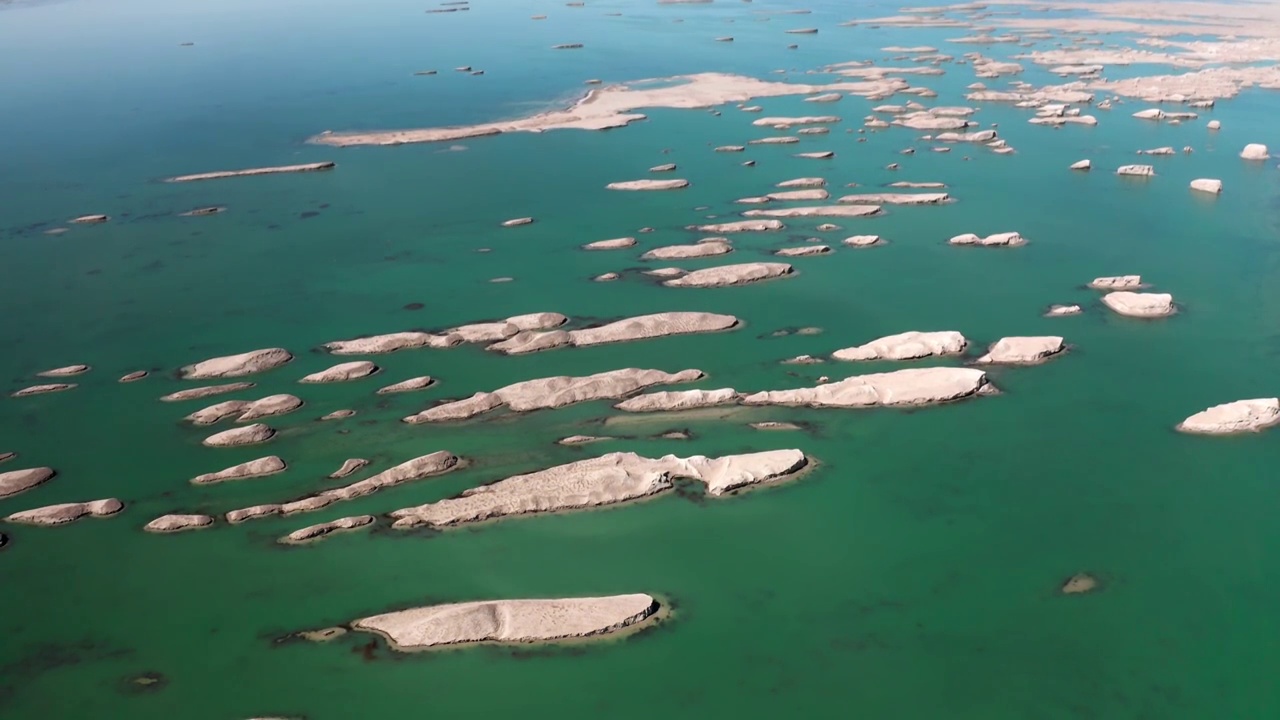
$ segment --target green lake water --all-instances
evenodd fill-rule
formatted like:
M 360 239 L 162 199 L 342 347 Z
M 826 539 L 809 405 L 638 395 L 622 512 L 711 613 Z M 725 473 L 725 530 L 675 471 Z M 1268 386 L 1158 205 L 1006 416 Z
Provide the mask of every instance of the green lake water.
M 858 97 L 818 106 L 795 97 L 758 100 L 766 115 L 840 114 L 831 134 L 724 155 L 711 148 L 769 135 L 738 110 L 647 110 L 648 120 L 616 131 L 503 135 L 448 144 L 336 149 L 304 143 L 318 131 L 420 127 L 516 117 L 567 102 L 593 77 L 609 82 L 713 70 L 821 83 L 835 78 L 803 73 L 837 61 L 886 58 L 884 45 L 933 45 L 957 56 L 976 47 L 945 43 L 968 30 L 837 27 L 851 17 L 896 14 L 895 4 L 812 2 L 812 15 L 766 15 L 798 5 L 776 1 L 664 7 L 648 0 L 563 3 L 474 0 L 472 11 L 438 15 L 403 0 L 359 4 L 68 0 L 0 5 L 0 252 L 0 374 L 11 393 L 51 366 L 92 363 L 73 392 L 0 401 L 0 450 L 20 453 L 0 470 L 51 465 L 60 475 L 43 487 L 0 501 L 0 516 L 44 504 L 119 496 L 123 514 L 54 528 L 0 525 L 0 718 L 478 717 L 639 718 L 1271 718 L 1280 716 L 1280 597 L 1276 435 L 1196 438 L 1172 430 L 1185 416 L 1223 401 L 1280 395 L 1280 174 L 1235 156 L 1250 141 L 1275 146 L 1275 92 L 1249 91 L 1181 127 L 1130 119 L 1137 102 L 1098 112 L 1098 127 L 1032 127 L 1028 111 L 988 103 L 975 115 L 1018 149 L 1008 157 L 964 145 L 936 155 L 908 129 L 852 134 L 875 103 Z M 707 372 L 698 388 L 784 389 L 905 364 L 781 366 L 782 358 L 830 351 L 910 329 L 963 331 L 976 351 L 1005 335 L 1063 334 L 1072 351 L 1041 366 L 990 370 L 1002 394 L 919 411 L 767 409 L 632 418 L 599 403 L 454 425 L 408 426 L 398 419 L 439 401 L 527 379 L 634 367 Z M 489 481 L 615 450 L 712 456 L 795 446 L 820 463 L 799 481 L 714 500 L 689 487 L 651 501 L 592 512 L 524 518 L 441 533 L 371 530 L 292 549 L 275 539 L 309 523 L 427 503 Z M 322 645 L 280 638 L 387 610 L 452 600 L 653 592 L 674 606 L 667 621 L 619 641 L 402 654 L 359 632 Z M 789 221 L 785 232 L 737 235 L 728 257 L 670 264 L 688 268 L 757 260 L 816 235 L 837 248 L 830 256 L 795 259 L 796 277 L 734 289 L 674 290 L 641 275 L 640 250 L 700 238 L 684 226 L 741 212 L 733 201 L 798 176 L 825 176 L 833 193 L 874 192 L 893 180 L 945 181 L 955 204 L 898 208 L 819 234 L 821 219 Z M 501 358 L 474 346 L 379 355 L 377 378 L 334 386 L 298 386 L 297 378 L 338 361 L 315 349 L 328 340 L 556 310 L 577 325 L 665 310 L 732 312 L 746 323 L 734 332 Z M 294 391 L 307 407 L 268 422 L 281 432 L 269 445 L 214 451 L 180 418 L 208 403 L 159 403 L 157 397 L 186 386 L 173 370 L 208 357 L 275 345 L 298 356 L 236 399 Z M 346 457 L 371 458 L 370 472 L 443 448 L 471 459 L 469 468 L 305 514 L 160 537 L 141 530 L 164 512 L 212 513 L 314 493 Z M 1111 315 L 1083 285 L 1095 276 L 1138 273 L 1179 302 L 1179 315 L 1150 323 Z M 334 159 L 334 172 L 167 185 L 171 174 Z M 188 478 L 271 453 L 290 463 L 280 476 L 197 488 Z M 672 161 L 693 185 L 676 193 L 615 193 L 603 187 Z M 945 64 L 946 76 L 914 78 L 954 106 L 974 79 L 971 67 Z M 1030 241 L 1017 250 L 948 247 L 952 234 L 1015 231 Z M 426 392 L 384 397 L 372 390 L 423 373 L 441 380 Z M 1081 570 L 1101 578 L 1099 592 L 1066 598 L 1058 586 Z M 582 253 L 581 243 L 632 234 L 636 250 Z M 1157 178 L 1127 182 L 1111 171 L 1132 161 L 1156 164 Z M 625 436 L 608 444 L 561 448 L 556 439 L 577 433 Z M 1227 191 L 1215 199 L 1190 195 L 1188 181 L 1221 177 Z M 838 246 L 845 235 L 875 233 L 889 244 L 859 251 Z M 85 213 L 111 214 L 111 223 L 43 234 Z M 1195 154 L 1136 159 L 1136 148 L 1192 145 Z M 1049 303 L 1083 304 L 1080 317 L 1042 318 Z M 797 421 L 803 432 L 754 432 L 759 420 Z M 222 215 L 186 219 L 175 214 L 206 204 L 228 207 Z M 1022 79 L 1043 85 L 1054 78 L 1029 63 Z M 344 422 L 315 421 L 340 407 L 359 411 Z M 831 161 L 792 158 L 809 150 L 836 150 Z M 503 230 L 500 221 L 528 214 L 536 224 Z M 115 381 L 136 368 L 154 372 L 138 384 Z M 1002 58 L 1023 48 L 983 45 L 981 52 Z M 163 680 L 143 689 L 129 680 L 148 672 Z M 773 334 L 810 325 L 821 335 Z M 1088 156 L 1093 173 L 1065 170 Z

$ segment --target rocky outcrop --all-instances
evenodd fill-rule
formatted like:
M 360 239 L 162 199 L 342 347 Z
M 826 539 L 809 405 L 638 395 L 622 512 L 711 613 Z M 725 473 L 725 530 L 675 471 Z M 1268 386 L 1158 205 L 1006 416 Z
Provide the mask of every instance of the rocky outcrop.
M 915 205 L 938 204 L 949 202 L 951 199 L 948 193 L 873 193 L 871 194 L 857 194 L 843 196 L 836 201 L 843 204 L 884 205 Z
M 581 249 L 588 250 L 606 250 L 623 249 L 631 247 L 637 243 L 635 237 L 623 237 L 621 238 L 611 239 L 596 241 L 583 245 Z
M 1150 165 L 1124 165 L 1116 169 L 1116 175 L 1126 176 L 1147 177 L 1155 175 L 1154 167 Z
M 42 484 L 52 479 L 57 474 L 54 469 L 47 467 L 33 468 L 0 473 L 0 499 L 13 496 Z
M 91 370 L 91 366 L 82 364 L 77 364 L 43 371 L 35 374 L 39 377 L 56 378 L 73 376 L 82 374 Z
M 342 487 L 329 489 L 279 506 L 279 514 L 287 515 L 318 510 L 336 502 L 346 501 L 372 494 L 383 488 L 392 487 L 408 482 L 445 474 L 457 468 L 462 459 L 447 451 L 439 451 L 412 459 L 366 478 Z
M 14 513 L 5 518 L 10 522 L 25 524 L 47 526 L 62 525 L 88 516 L 105 517 L 113 515 L 121 511 L 124 506 L 120 500 L 113 498 L 92 501 L 57 504 Z
M 1109 293 L 1103 297 L 1103 303 L 1110 309 L 1119 314 L 1134 317 L 1161 317 L 1173 314 L 1175 310 L 1172 295 L 1165 293 L 1138 293 L 1123 291 Z
M 1206 128 L 1213 131 L 1220 130 L 1221 128 L 1221 122 L 1218 120 L 1212 120 L 1207 123 Z
M 490 351 L 506 354 L 527 354 L 572 345 L 572 338 L 569 332 L 557 330 L 542 332 L 521 332 L 503 341 L 489 345 L 486 349 Z
M 829 246 L 820 244 L 809 244 L 811 245 L 783 248 L 775 251 L 774 255 L 782 257 L 803 257 L 828 254 L 832 251 Z
M 927 357 L 962 354 L 967 346 L 967 340 L 961 333 L 953 331 L 922 332 L 916 331 L 908 331 L 903 333 L 882 337 L 862 345 L 838 350 L 832 354 L 833 359 L 845 361 L 900 360 L 918 359 Z
M 263 418 L 286 414 L 294 411 L 302 407 L 304 403 L 300 398 L 290 394 L 276 394 L 247 403 L 244 407 L 236 422 L 241 423 Z
M 776 405 L 849 408 L 887 406 L 923 406 L 974 397 L 993 391 L 985 372 L 971 368 L 935 367 L 920 369 L 911 369 L 852 377 L 840 381 L 811 388 L 759 392 L 745 396 L 742 401 L 745 405 Z
M 1244 160 L 1258 161 L 1265 160 L 1270 157 L 1268 147 L 1264 144 L 1249 144 L 1244 147 L 1239 156 Z
M 828 199 L 829 194 L 825 189 L 817 188 L 807 189 L 785 191 L 770 193 L 765 196 L 767 200 L 783 202 L 802 201 L 811 201 L 824 200 Z
M 1222 181 L 1217 179 L 1198 178 L 1200 179 L 1195 179 L 1190 182 L 1190 190 L 1214 194 L 1219 194 L 1222 190 Z
M 248 479 L 272 475 L 284 471 L 287 467 L 285 462 L 277 456 L 269 456 L 232 466 L 218 472 L 203 474 L 192 478 L 191 483 L 196 485 L 218 483 L 226 481 Z
M 509 354 L 525 354 L 565 346 L 582 347 L 617 342 L 633 341 L 667 336 L 721 331 L 733 329 L 741 322 L 734 316 L 695 312 L 672 312 L 647 315 L 624 319 L 599 326 L 568 331 L 555 331 L 540 333 L 522 333 L 503 342 L 490 345 L 487 350 Z
M 367 361 L 354 361 L 335 365 L 325 370 L 307 375 L 300 379 L 300 383 L 328 383 L 352 381 L 367 377 L 379 371 L 379 367 L 374 363 Z
M 676 411 L 735 404 L 740 395 L 732 388 L 713 390 L 665 391 L 638 395 L 615 405 L 615 408 L 628 412 L 661 412 Z
M 724 146 L 715 147 L 715 152 L 722 153 L 728 153 L 741 152 L 745 151 L 745 146 L 737 145 L 728 145 Z
M 531 224 L 535 222 L 535 219 L 531 217 L 520 217 L 507 220 L 502 222 L 501 226 L 506 228 L 523 226 Z
M 827 115 L 825 116 L 774 117 L 762 117 L 757 119 L 752 122 L 753 126 L 766 127 L 772 127 L 776 128 L 794 126 L 816 124 L 830 124 L 840 122 L 841 118 L 833 115 Z
M 655 191 L 681 189 L 689 186 L 689 182 L 684 179 L 656 180 L 649 179 L 615 182 L 605 185 L 607 189 L 619 191 Z
M 1141 275 L 1125 275 L 1119 276 L 1098 277 L 1091 281 L 1087 286 L 1093 289 L 1104 290 L 1131 290 L 1144 287 Z
M 818 177 L 802 177 L 780 182 L 774 186 L 781 189 L 804 188 L 818 188 L 826 186 L 826 179 Z
M 573 435 L 559 439 L 556 444 L 567 446 L 581 445 L 615 439 L 608 437 L 581 435 Z
M 672 490 L 675 476 L 703 482 L 711 495 L 721 495 L 738 488 L 767 482 L 792 475 L 806 466 L 809 461 L 800 450 L 778 450 L 717 458 L 701 456 L 682 458 L 669 455 L 656 459 L 618 452 L 509 478 L 465 491 L 460 496 L 392 512 L 393 527 L 404 528 L 426 525 L 436 527 L 453 526 L 511 516 L 592 508 L 631 501 Z
M 26 387 L 11 393 L 11 397 L 17 398 L 65 391 L 76 388 L 78 385 L 71 383 L 56 383 L 52 384 L 40 384 Z
M 800 139 L 794 136 L 778 136 L 774 137 L 768 137 L 749 140 L 748 145 L 775 145 L 794 144 L 798 143 Z
M 793 271 L 792 265 L 784 263 L 743 263 L 739 264 L 700 269 L 663 282 L 666 287 L 687 288 L 709 288 L 734 286 L 789 276 Z
M 346 459 L 339 469 L 328 475 L 329 479 L 341 479 L 351 475 L 370 464 L 369 460 L 361 458 Z
M 255 424 L 247 426 L 236 428 L 211 435 L 203 441 L 204 445 L 210 447 L 231 447 L 262 443 L 271 439 L 275 434 L 275 430 L 263 424 Z
M 641 255 L 641 260 L 664 260 L 698 258 L 722 255 L 733 251 L 733 247 L 726 238 L 708 238 L 693 244 L 683 245 L 676 245 L 654 248 Z
M 6 462 L 15 458 L 18 455 L 14 452 L 0 452 L 0 463 Z
M 328 421 L 345 419 L 356 415 L 356 411 L 351 409 L 339 409 L 326 414 L 318 418 L 318 421 Z
M 881 210 L 879 206 L 871 205 L 836 205 L 834 206 L 818 206 L 787 208 L 750 210 L 741 214 L 746 217 L 790 218 L 806 217 L 844 217 L 849 218 L 870 216 L 880 214 Z
M 954 236 L 948 241 L 950 245 L 967 246 L 985 246 L 1012 247 L 1024 245 L 1026 241 L 1018 232 L 998 233 L 983 237 L 971 233 Z
M 976 362 L 982 364 L 1032 364 L 1039 363 L 1066 350 L 1066 346 L 1062 337 L 1052 336 L 1039 336 L 1037 337 L 1005 337 L 991 346 L 986 354 L 980 357 Z
M 1068 169 L 1075 170 L 1087 171 L 1091 169 L 1091 161 L 1088 159 L 1084 159 L 1071 164 Z
M 673 171 L 677 169 L 677 165 L 673 163 L 669 163 L 667 164 L 663 164 L 652 167 L 648 170 L 651 172 L 669 172 Z
M 816 151 L 814 152 L 803 152 L 794 154 L 793 157 L 804 159 L 827 159 L 835 157 L 835 151 Z
M 1070 305 L 1056 304 L 1050 306 L 1044 315 L 1047 317 L 1061 317 L 1081 314 L 1083 311 L 1080 305 Z
M 197 425 L 214 424 L 226 418 L 236 416 L 238 422 L 245 422 L 255 419 L 288 413 L 300 408 L 304 403 L 294 395 L 283 394 L 270 396 L 254 401 L 229 400 L 217 403 L 190 414 L 185 419 Z
M 214 522 L 214 518 L 208 515 L 196 514 L 167 514 L 152 520 L 144 526 L 144 531 L 156 533 L 173 533 L 204 528 L 212 526 Z
M 334 532 L 354 530 L 374 524 L 375 518 L 371 515 L 361 515 L 341 518 L 336 520 L 305 527 L 290 533 L 278 541 L 285 544 L 298 544 L 318 540 Z
M 1280 398 L 1261 398 L 1231 402 L 1211 407 L 1189 417 L 1177 426 L 1178 430 L 1189 433 L 1201 434 L 1220 435 L 1259 431 L 1280 422 Z
M 842 242 L 848 246 L 858 248 L 864 248 L 884 244 L 885 241 L 878 235 L 856 235 L 845 238 Z
M 386 386 L 378 390 L 376 394 L 392 394 L 416 391 L 428 388 L 435 384 L 435 380 L 429 376 L 419 376 Z
M 692 369 L 674 373 L 630 368 L 577 377 L 563 376 L 531 380 L 509 385 L 491 392 L 481 392 L 466 399 L 446 402 L 405 418 L 405 422 L 413 424 L 451 421 L 468 419 L 505 405 L 514 412 L 528 412 L 533 410 L 558 408 L 577 403 L 606 399 L 620 399 L 654 385 L 690 382 L 702 379 L 702 371 Z
M 1136 151 L 1138 155 L 1142 155 L 1161 156 L 1172 155 L 1176 154 L 1176 150 L 1170 146 L 1166 146 L 1162 147 Z
M 119 378 L 118 382 L 123 383 L 131 383 L 146 378 L 150 372 L 143 370 L 131 372 Z
M 998 136 L 996 130 L 983 130 L 968 133 L 948 132 L 940 133 L 934 136 L 934 141 L 945 143 L 957 143 L 961 142 L 978 143 L 988 143 L 996 140 Z
M 90 215 L 80 216 L 70 220 L 69 222 L 75 224 L 99 224 L 107 222 L 110 220 L 110 216 L 102 214 L 92 214 Z
M 732 315 L 698 312 L 669 312 L 634 317 L 606 324 L 598 327 L 569 331 L 572 344 L 579 347 L 676 335 L 725 331 L 733 329 L 740 325 L 740 320 Z
M 238 377 L 267 371 L 282 366 L 293 359 L 293 355 L 283 348 L 270 348 L 238 354 L 214 358 L 183 367 L 180 372 L 181 377 L 188 379 L 209 379 L 229 377 Z
M 161 397 L 160 400 L 166 402 L 177 402 L 220 395 L 253 388 L 256 384 L 249 382 L 237 382 L 226 384 L 189 389 L 175 392 Z
M 257 518 L 282 514 L 282 504 L 263 504 L 230 511 L 225 514 L 225 518 L 229 523 L 234 524 Z
M 747 232 L 764 232 L 781 230 L 785 227 L 781 221 L 776 219 L 766 220 L 749 220 L 691 226 L 688 229 L 709 233 L 720 234 Z
M 287 173 L 295 173 L 325 171 L 330 170 L 336 167 L 336 162 L 318 162 L 313 163 L 284 166 L 267 167 L 230 171 L 219 171 L 173 177 L 167 179 L 166 182 L 175 183 L 201 181 L 237 177 Z
M 605 635 L 641 623 L 657 611 L 659 604 L 649 595 L 635 594 L 589 598 L 501 600 L 457 603 L 408 609 L 360 619 L 351 623 L 354 629 L 377 633 L 388 639 L 396 649 L 411 649 L 484 642 L 509 643 L 533 643 Z
M 1087 573 L 1077 573 L 1063 582 L 1059 589 L 1060 593 L 1068 595 L 1086 594 L 1091 592 L 1098 588 L 1098 579 Z
M 453 347 L 465 341 L 461 336 L 450 334 L 440 336 L 418 331 L 408 331 L 326 343 L 324 347 L 331 353 L 341 355 L 374 354 L 383 354 L 406 349 L 427 348 L 446 348 Z

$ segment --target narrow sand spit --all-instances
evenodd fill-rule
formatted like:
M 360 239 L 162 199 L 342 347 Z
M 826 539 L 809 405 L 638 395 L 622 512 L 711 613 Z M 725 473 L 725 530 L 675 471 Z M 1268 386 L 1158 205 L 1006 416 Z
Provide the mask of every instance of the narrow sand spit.
M 120 500 L 113 498 L 92 501 L 57 504 L 14 513 L 5 518 L 8 522 L 36 525 L 50 526 L 66 524 L 88 516 L 97 517 L 107 517 L 120 512 L 124 506 Z
M 298 173 L 330 170 L 336 167 L 336 162 L 319 162 L 315 163 L 286 166 L 268 167 L 229 171 L 219 171 L 172 177 L 165 181 L 174 183 L 199 181 L 237 177 L 287 173 Z

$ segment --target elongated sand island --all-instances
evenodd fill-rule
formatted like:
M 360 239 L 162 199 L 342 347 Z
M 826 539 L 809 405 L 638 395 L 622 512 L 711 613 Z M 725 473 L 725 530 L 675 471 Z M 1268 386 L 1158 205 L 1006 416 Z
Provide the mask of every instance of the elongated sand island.
M 442 646 L 487 642 L 509 644 L 541 642 L 606 635 L 644 622 L 658 611 L 659 603 L 647 593 L 587 598 L 499 600 L 438 605 L 409 609 L 358 619 L 351 624 L 353 629 L 377 633 L 389 640 L 396 649 L 411 650 Z
M 628 318 L 595 327 L 565 331 L 559 330 L 522 332 L 505 340 L 488 346 L 487 350 L 508 354 L 524 354 L 567 346 L 580 347 L 682 335 L 728 331 L 740 326 L 742 321 L 731 315 L 697 312 L 669 312 Z
M 197 485 L 212 484 L 230 481 L 263 477 L 282 472 L 286 469 L 286 463 L 277 456 L 269 456 L 238 464 L 216 472 L 198 475 L 191 479 L 191 483 Z
M 174 392 L 161 397 L 160 400 L 164 402 L 180 402 L 189 400 L 198 399 L 237 392 L 255 387 L 255 383 L 249 382 L 236 382 L 225 384 L 188 389 Z
M 25 491 L 38 486 L 52 479 L 57 474 L 53 468 L 45 467 L 37 467 L 28 469 L 11 471 L 0 473 L 0 498 L 4 498 L 21 493 Z
M 10 515 L 5 519 L 10 522 L 33 525 L 51 526 L 67 524 L 85 517 L 107 517 L 118 513 L 125 507 L 120 500 L 112 498 L 91 501 L 66 503 L 47 506 L 19 512 Z
M 743 217 L 756 218 L 760 217 L 771 218 L 835 217 L 848 218 L 864 217 L 876 215 L 881 213 L 881 207 L 874 205 L 834 205 L 830 206 L 818 206 L 760 209 L 749 210 L 742 213 Z
M 264 372 L 281 366 L 293 360 L 293 355 L 283 348 L 269 348 L 238 354 L 213 358 L 183 367 L 179 374 L 185 379 L 208 379 L 237 377 Z
M 605 399 L 621 399 L 653 385 L 699 381 L 704 375 L 701 370 L 689 369 L 675 373 L 629 368 L 579 377 L 562 376 L 530 380 L 509 385 L 490 392 L 479 392 L 469 398 L 445 402 L 405 418 L 406 423 L 417 424 L 466 420 L 504 406 L 515 412 L 528 412 L 533 410 L 558 408 L 577 403 Z
M 336 167 L 336 163 L 327 161 L 314 163 L 284 166 L 267 167 L 228 171 L 218 171 L 179 176 L 168 178 L 166 182 L 174 183 L 191 182 L 238 177 L 288 173 L 299 173 L 331 170 Z
M 1177 426 L 1178 430 L 1188 433 L 1212 435 L 1225 435 L 1260 431 L 1280 423 L 1280 399 L 1272 397 L 1237 401 L 1214 406 L 1190 416 Z
M 513 132 L 540 132 L 557 129 L 602 130 L 620 127 L 647 117 L 634 111 L 644 108 L 663 108 L 686 109 L 711 107 L 728 103 L 744 103 L 754 98 L 777 97 L 835 91 L 864 96 L 888 95 L 908 87 L 908 83 L 899 79 L 881 79 L 820 85 L 767 81 L 749 77 L 719 73 L 697 74 L 637 81 L 623 85 L 612 85 L 594 89 L 567 109 L 545 112 L 521 119 L 462 126 L 367 132 L 325 132 L 311 138 L 308 142 L 340 147 L 358 145 L 395 145 L 411 143 L 442 142 Z
M 743 263 L 731 265 L 700 269 L 663 282 L 663 286 L 681 288 L 710 288 L 736 286 L 791 276 L 794 270 L 792 265 L 785 263 Z
M 808 465 L 808 460 L 801 450 L 788 449 L 712 458 L 701 456 L 682 458 L 670 455 L 654 459 L 627 452 L 617 452 L 510 478 L 464 491 L 460 496 L 392 512 L 395 528 L 409 528 L 424 525 L 436 527 L 452 526 L 512 516 L 593 508 L 631 501 L 673 490 L 673 478 L 686 478 L 704 483 L 708 494 L 718 496 L 743 487 L 779 480 L 795 474 Z
M 216 403 L 188 415 L 185 419 L 197 425 L 215 424 L 229 417 L 236 417 L 235 422 L 240 423 L 262 418 L 286 414 L 302 407 L 304 403 L 300 398 L 289 394 L 279 394 L 265 397 L 255 401 L 228 400 Z
M 832 355 L 833 359 L 844 361 L 901 360 L 919 359 L 927 357 L 962 354 L 969 343 L 961 333 L 954 331 L 943 331 L 929 332 L 909 331 L 903 333 L 882 337 L 859 346 L 837 350 Z
M 765 391 L 747 395 L 741 400 L 744 405 L 770 405 L 849 408 L 919 406 L 935 404 L 965 399 L 995 392 L 984 371 L 972 368 L 934 367 L 935 368 L 912 369 L 850 377 L 844 380 L 814 387 L 789 390 Z

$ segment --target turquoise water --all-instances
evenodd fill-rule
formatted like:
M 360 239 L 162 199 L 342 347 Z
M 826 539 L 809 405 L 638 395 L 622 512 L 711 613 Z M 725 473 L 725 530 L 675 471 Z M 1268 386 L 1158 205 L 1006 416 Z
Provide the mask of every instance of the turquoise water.
M 74 392 L 0 402 L 0 451 L 20 452 L 4 469 L 50 464 L 59 478 L 0 504 L 0 515 L 51 503 L 116 495 L 128 504 L 123 515 L 51 529 L 5 526 L 11 544 L 0 552 L 0 717 L 358 718 L 399 714 L 561 717 L 1180 718 L 1277 716 L 1277 619 L 1275 435 L 1195 439 L 1171 430 L 1186 415 L 1222 401 L 1276 394 L 1280 184 L 1274 166 L 1241 163 L 1240 146 L 1274 139 L 1275 93 L 1250 91 L 1212 111 L 1223 131 L 1130 120 L 1135 103 L 1100 112 L 1098 128 L 1029 126 L 1026 111 L 991 105 L 980 111 L 1019 152 L 1002 158 L 971 147 L 930 154 L 909 130 L 849 135 L 874 103 L 854 97 L 820 108 L 794 97 L 758 100 L 769 116 L 834 112 L 845 121 L 796 145 L 717 155 L 710 148 L 768 135 L 745 113 L 657 110 L 628 129 L 477 138 L 452 153 L 434 145 L 338 149 L 304 144 L 317 131 L 429 126 L 523 116 L 579 94 L 587 77 L 613 81 L 710 70 L 768 76 L 853 59 L 884 59 L 879 46 L 931 44 L 956 54 L 975 48 L 944 43 L 967 30 L 839 28 L 840 20 L 897 13 L 891 4 L 810 3 L 811 15 L 755 19 L 784 2 L 663 7 L 650 2 L 480 2 L 470 12 L 426 15 L 422 4 L 66 2 L 0 8 L 0 242 L 5 260 L 0 370 L 16 390 L 41 369 L 79 362 L 95 365 Z M 903 330 L 962 330 L 978 348 L 1005 335 L 1062 333 L 1074 349 L 1044 366 L 992 370 L 1003 395 L 917 411 L 736 410 L 722 416 L 622 418 L 604 402 L 454 426 L 406 426 L 397 420 L 434 402 L 530 378 L 632 367 L 706 370 L 705 388 L 779 389 L 900 364 L 779 366 L 781 358 L 828 352 Z M 274 539 L 309 523 L 431 502 L 481 483 L 611 450 L 711 455 L 799 447 L 822 464 L 798 482 L 713 501 L 692 491 L 605 511 L 523 519 L 443 533 L 364 532 L 288 549 Z M 809 174 L 868 192 L 895 180 L 944 181 L 958 202 L 845 221 L 841 233 L 816 233 L 819 220 L 790 222 L 783 233 L 736 237 L 733 262 L 755 260 L 809 237 L 881 233 L 888 246 L 795 260 L 794 279 L 705 292 L 664 288 L 636 273 L 639 251 L 580 253 L 581 243 L 654 229 L 636 250 L 695 239 L 683 226 L 740 212 L 733 200 Z M 279 638 L 398 607 L 483 598 L 629 593 L 660 593 L 676 605 L 668 622 L 618 642 L 546 648 L 482 648 L 402 656 L 358 633 L 321 646 Z M 746 321 L 737 332 L 500 358 L 473 347 L 381 355 L 376 379 L 333 387 L 298 387 L 295 379 L 335 362 L 312 349 L 329 340 L 547 311 L 565 312 L 576 324 L 664 310 L 727 311 Z M 308 406 L 271 422 L 282 435 L 265 447 L 211 451 L 180 418 L 203 403 L 160 404 L 178 366 L 207 357 L 275 345 L 298 355 L 243 397 L 295 391 Z M 164 512 L 216 512 L 313 493 L 346 457 L 371 458 L 370 472 L 442 448 L 472 459 L 468 469 L 305 514 L 158 538 L 140 527 Z M 1106 314 L 1085 281 L 1139 272 L 1183 307 L 1173 319 L 1143 323 Z M 168 186 L 158 180 L 178 173 L 335 159 L 335 172 Z M 286 458 L 289 471 L 267 478 L 195 489 L 187 478 L 270 453 Z M 610 193 L 603 187 L 673 161 L 693 186 L 673 193 Z M 1194 155 L 1151 158 L 1159 177 L 1124 183 L 1108 170 L 1160 145 L 1194 146 Z M 1031 241 L 1018 250 L 949 248 L 950 235 L 1013 230 Z M 915 79 L 959 105 L 973 71 L 947 64 L 947 76 Z M 422 373 L 441 380 L 424 393 L 381 398 L 372 389 Z M 1080 570 L 1103 579 L 1101 592 L 1062 598 L 1058 584 Z M 627 435 L 611 443 L 566 449 L 553 441 L 574 432 Z M 1221 177 L 1227 192 L 1213 200 L 1187 194 L 1193 177 Z M 745 427 L 758 419 L 803 422 L 801 433 L 759 433 Z M 42 232 L 88 212 L 114 217 L 52 237 Z M 1086 305 L 1081 317 L 1044 319 L 1042 309 L 1060 301 Z M 207 204 L 228 207 L 220 216 L 181 219 L 176 213 Z M 156 370 L 146 381 L 120 386 L 115 378 L 139 368 Z M 822 335 L 771 337 L 776 329 L 821 326 Z M 345 406 L 360 414 L 335 424 L 313 419 Z M 829 149 L 834 161 L 795 160 L 791 152 Z M 143 691 L 129 680 L 147 672 L 164 680 Z M 512 230 L 497 223 L 527 214 L 539 222 Z M 822 27 L 818 36 L 784 36 L 784 27 Z M 1084 156 L 1096 165 L 1089 175 L 1064 170 Z M 659 440 L 670 429 L 689 429 L 692 440 Z M 624 271 L 618 283 L 589 282 L 605 271 Z M 1023 80 L 1058 81 L 1030 65 Z

